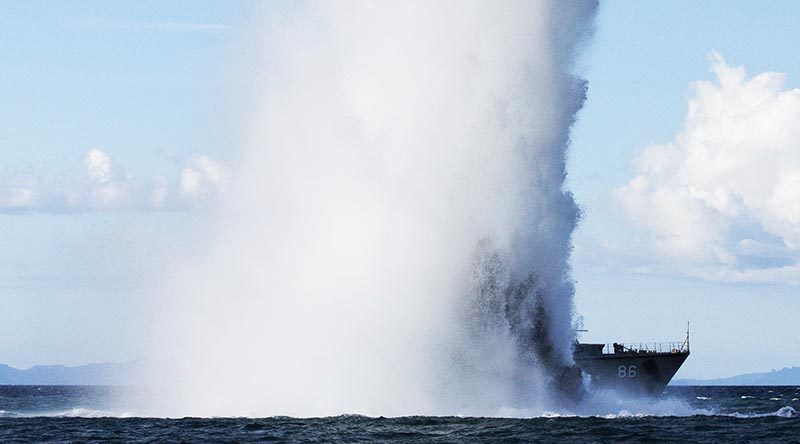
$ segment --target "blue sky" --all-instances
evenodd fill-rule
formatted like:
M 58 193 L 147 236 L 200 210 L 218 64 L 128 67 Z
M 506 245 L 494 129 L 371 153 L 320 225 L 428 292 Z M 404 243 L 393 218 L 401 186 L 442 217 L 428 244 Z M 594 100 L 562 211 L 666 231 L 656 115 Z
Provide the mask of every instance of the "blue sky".
M 87 2 L 75 5 L 34 2 L 18 3 L 4 2 L 2 6 L 3 76 L 2 98 L 5 103 L 15 105 L 2 108 L 4 146 L 13 147 L 4 161 L 6 168 L 34 164 L 38 167 L 61 169 L 80 156 L 90 146 L 102 146 L 113 151 L 118 162 L 144 174 L 165 164 L 156 159 L 161 150 L 169 154 L 187 151 L 221 152 L 213 131 L 200 131 L 211 110 L 219 107 L 230 40 L 245 18 L 246 4 L 219 2 L 125 2 L 113 5 L 105 2 Z
M 575 277 L 578 282 L 578 311 L 583 314 L 589 332 L 584 338 L 601 341 L 680 337 L 685 321 L 692 320 L 694 353 L 681 371 L 681 375 L 706 377 L 781 367 L 800 363 L 800 347 L 786 335 L 800 309 L 797 286 L 783 283 L 734 283 L 695 278 L 672 270 L 644 273 L 625 271 L 648 265 L 648 252 L 620 258 L 618 250 L 603 250 L 598 244 L 630 245 L 633 250 L 645 250 L 645 245 L 610 194 L 633 177 L 633 163 L 640 152 L 649 145 L 671 142 L 683 127 L 692 81 L 714 81 L 707 57 L 711 51 L 719 51 L 731 65 L 744 66 L 750 75 L 772 70 L 787 73 L 786 89 L 800 87 L 800 60 L 790 54 L 800 35 L 794 21 L 800 16 L 800 5 L 789 2 L 752 3 L 748 2 L 609 2 L 601 5 L 597 33 L 584 58 L 585 74 L 590 83 L 589 96 L 574 131 L 569 170 L 572 190 L 586 214 L 576 234 Z M 617 262 L 617 267 L 603 265 Z
M 137 339 L 148 332 L 142 320 L 145 296 L 154 289 L 163 259 L 153 261 L 154 251 L 194 242 L 192 231 L 202 217 L 202 211 L 191 211 L 202 199 L 203 184 L 214 184 L 215 170 L 199 153 L 222 162 L 231 161 L 237 140 L 237 108 L 248 87 L 231 81 L 237 58 L 247 56 L 240 44 L 256 2 L 152 2 L 0 2 L 0 177 L 7 182 L 33 176 L 60 186 L 71 171 L 80 170 L 90 149 L 99 149 L 111 158 L 99 157 L 97 183 L 75 185 L 90 194 L 74 211 L 0 212 L 0 302 L 4 308 L 0 325 L 0 361 L 23 368 L 38 363 L 75 364 L 136 359 L 142 352 Z M 693 81 L 716 82 L 708 55 L 717 50 L 731 67 L 744 66 L 749 77 L 769 70 L 787 74 L 782 90 L 800 87 L 800 58 L 796 57 L 800 3 L 794 2 L 609 2 L 601 6 L 596 35 L 578 66 L 589 82 L 589 97 L 574 128 L 569 167 L 569 184 L 585 214 L 575 237 L 574 274 L 578 282 L 577 308 L 589 330 L 584 340 L 681 340 L 686 321 L 692 321 L 694 353 L 680 373 L 685 377 L 710 377 L 800 364 L 800 348 L 790 335 L 800 309 L 799 287 L 783 278 L 747 280 L 709 277 L 720 268 L 716 262 L 696 262 L 710 273 L 686 272 L 683 258 L 663 258 L 648 243 L 659 227 L 630 217 L 614 195 L 637 175 L 636 163 L 646 147 L 674 142 L 686 123 L 688 102 L 694 98 Z M 104 208 L 103 193 L 127 186 L 147 199 L 161 176 L 174 197 L 143 212 Z M 783 249 L 783 257 L 798 262 L 797 249 Z

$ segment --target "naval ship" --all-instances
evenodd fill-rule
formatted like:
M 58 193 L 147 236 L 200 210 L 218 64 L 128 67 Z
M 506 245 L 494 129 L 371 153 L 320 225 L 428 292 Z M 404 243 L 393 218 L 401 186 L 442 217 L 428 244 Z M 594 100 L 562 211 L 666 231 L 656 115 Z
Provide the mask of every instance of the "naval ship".
M 684 341 L 664 343 L 619 343 L 607 344 L 581 343 L 576 340 L 574 344 L 573 355 L 576 365 L 591 378 L 592 387 L 611 389 L 635 395 L 657 396 L 661 394 L 674 375 L 690 354 L 688 325 L 686 336 Z

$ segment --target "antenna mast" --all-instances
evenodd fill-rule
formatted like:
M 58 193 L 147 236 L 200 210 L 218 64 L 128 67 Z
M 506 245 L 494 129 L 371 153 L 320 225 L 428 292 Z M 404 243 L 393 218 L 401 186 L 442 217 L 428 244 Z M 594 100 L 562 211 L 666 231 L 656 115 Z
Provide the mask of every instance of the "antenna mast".
M 687 330 L 686 341 L 686 345 L 687 351 L 689 350 L 689 346 L 690 328 L 690 321 L 687 321 Z

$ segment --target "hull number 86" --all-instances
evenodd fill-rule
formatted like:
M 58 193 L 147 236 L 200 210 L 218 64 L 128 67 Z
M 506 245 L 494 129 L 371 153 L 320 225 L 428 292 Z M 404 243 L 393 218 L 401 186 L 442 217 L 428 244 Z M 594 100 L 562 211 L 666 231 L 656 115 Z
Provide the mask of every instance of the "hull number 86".
M 637 366 L 635 365 L 626 366 L 621 364 L 618 368 L 618 378 L 635 378 L 637 375 Z

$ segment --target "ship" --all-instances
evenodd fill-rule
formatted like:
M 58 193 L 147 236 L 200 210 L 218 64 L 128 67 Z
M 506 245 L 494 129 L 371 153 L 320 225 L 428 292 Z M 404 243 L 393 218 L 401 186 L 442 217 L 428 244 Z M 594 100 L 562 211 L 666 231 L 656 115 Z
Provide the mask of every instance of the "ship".
M 642 396 L 659 396 L 690 354 L 689 331 L 687 324 L 686 337 L 684 341 L 660 343 L 615 343 L 611 344 L 583 343 L 576 340 L 574 344 L 573 353 L 575 364 L 590 378 L 592 387 L 610 389 L 628 394 Z

